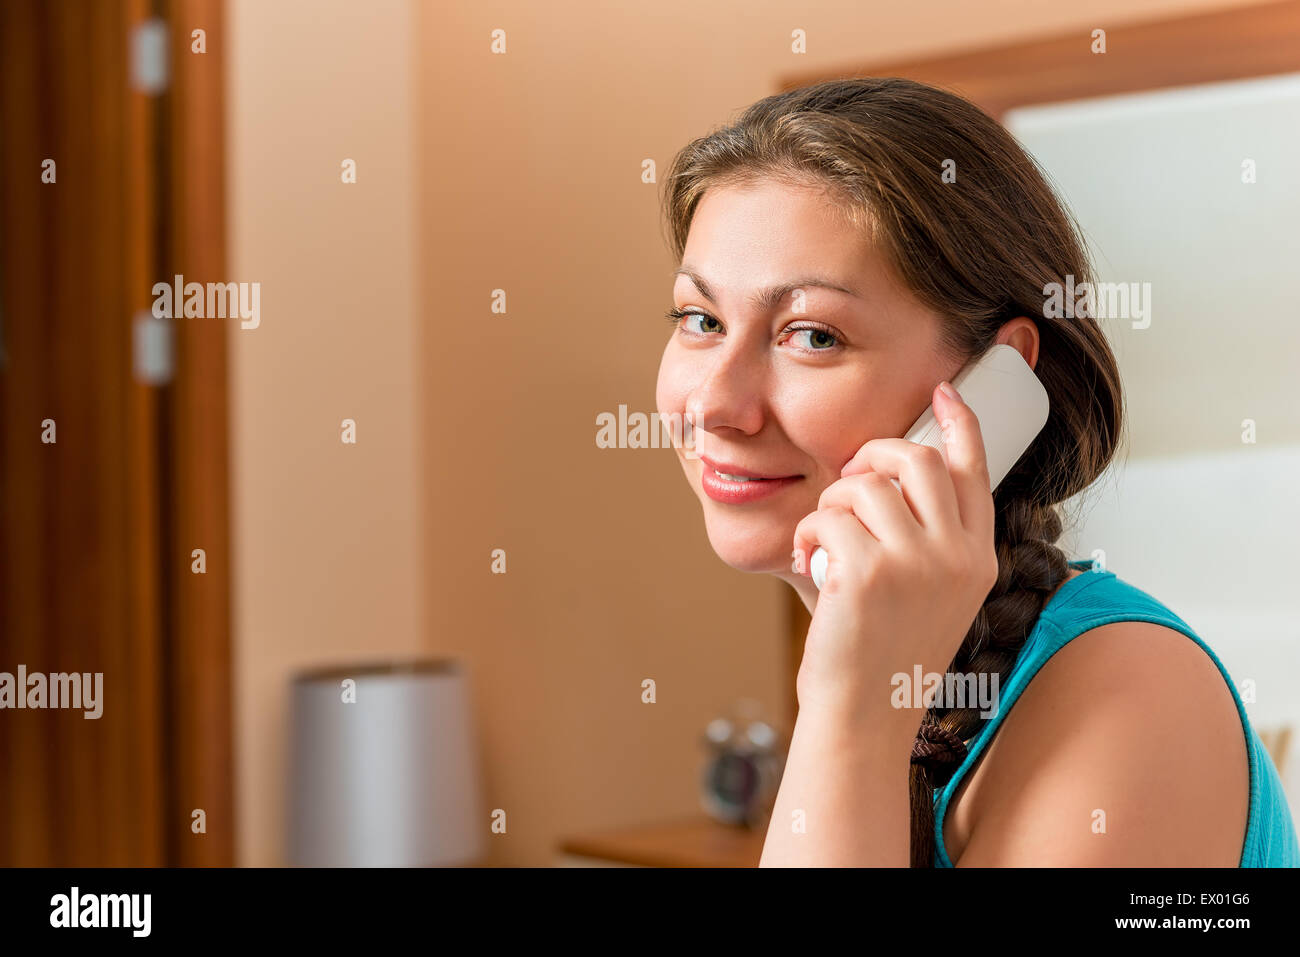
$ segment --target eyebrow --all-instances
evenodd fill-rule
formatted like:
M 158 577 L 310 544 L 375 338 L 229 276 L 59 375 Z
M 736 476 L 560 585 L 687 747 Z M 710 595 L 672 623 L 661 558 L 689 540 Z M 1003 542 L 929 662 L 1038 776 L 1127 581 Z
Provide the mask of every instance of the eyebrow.
M 775 307 L 789 293 L 797 289 L 808 287 L 825 288 L 855 297 L 861 298 L 857 292 L 841 284 L 822 277 L 809 276 L 762 289 L 749 297 L 749 303 L 761 309 L 769 310 Z M 692 268 L 683 266 L 674 271 L 674 277 L 683 275 L 689 278 L 703 296 L 716 305 L 718 301 L 711 285 Z

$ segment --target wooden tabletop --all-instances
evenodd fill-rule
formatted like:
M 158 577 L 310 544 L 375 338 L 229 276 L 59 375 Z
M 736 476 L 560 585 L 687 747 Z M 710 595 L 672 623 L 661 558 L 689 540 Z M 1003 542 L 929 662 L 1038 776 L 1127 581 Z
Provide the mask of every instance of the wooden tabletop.
M 650 867 L 715 867 L 746 868 L 758 866 L 766 833 L 766 825 L 751 829 L 728 826 L 702 816 L 631 828 L 623 828 L 591 833 L 564 839 L 559 850 L 566 854 Z

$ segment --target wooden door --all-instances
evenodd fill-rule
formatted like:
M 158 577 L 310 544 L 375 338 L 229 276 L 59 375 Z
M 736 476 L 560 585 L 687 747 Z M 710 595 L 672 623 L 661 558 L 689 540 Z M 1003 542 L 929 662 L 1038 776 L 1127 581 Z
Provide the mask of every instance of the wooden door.
M 170 377 L 150 378 L 137 361 L 137 316 L 149 313 L 152 284 L 179 272 L 201 279 L 223 279 L 220 3 L 215 0 L 5 0 L 0 18 L 0 457 L 0 673 L 59 674 L 102 675 L 98 718 L 89 707 L 0 709 L 0 865 L 110 866 L 231 863 L 232 851 L 224 326 L 171 322 Z M 141 23 L 155 16 L 162 26 L 169 78 L 157 87 L 143 83 L 136 52 Z M 192 53 L 192 29 L 204 29 L 206 53 Z M 203 547 L 207 569 L 196 575 L 190 555 Z M 205 830 L 191 826 L 201 809 Z

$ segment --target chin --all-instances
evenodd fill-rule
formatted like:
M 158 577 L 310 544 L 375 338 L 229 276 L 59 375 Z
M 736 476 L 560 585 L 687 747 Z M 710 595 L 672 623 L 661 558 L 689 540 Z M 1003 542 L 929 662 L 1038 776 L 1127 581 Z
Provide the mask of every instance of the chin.
M 794 527 L 786 528 L 782 525 L 706 515 L 706 528 L 710 543 L 718 557 L 729 566 L 741 572 L 776 574 L 790 566 Z

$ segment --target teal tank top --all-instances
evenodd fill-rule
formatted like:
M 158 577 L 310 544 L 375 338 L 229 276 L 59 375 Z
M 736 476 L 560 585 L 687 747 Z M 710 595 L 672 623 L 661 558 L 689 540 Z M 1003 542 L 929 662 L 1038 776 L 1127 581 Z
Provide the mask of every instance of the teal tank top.
M 998 711 L 968 744 L 968 754 L 949 781 L 935 792 L 935 867 L 953 867 L 942 840 L 945 811 L 963 779 L 998 730 L 1000 723 L 1038 670 L 1067 642 L 1094 627 L 1117 621 L 1152 621 L 1180 632 L 1195 641 L 1214 661 L 1231 690 L 1246 738 L 1249 766 L 1249 810 L 1239 867 L 1300 867 L 1300 853 L 1295 826 L 1276 767 L 1249 721 L 1236 685 L 1215 653 L 1184 621 L 1149 595 L 1110 572 L 1093 567 L 1091 560 L 1071 561 L 1070 567 L 1089 570 L 1062 584 L 1039 617 L 1009 674 L 1000 679 Z

